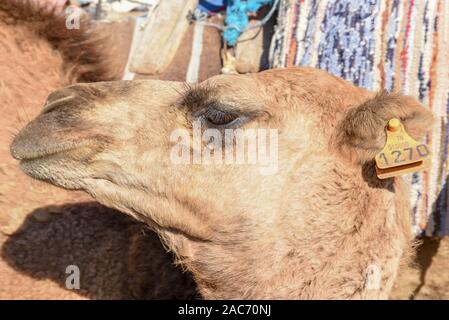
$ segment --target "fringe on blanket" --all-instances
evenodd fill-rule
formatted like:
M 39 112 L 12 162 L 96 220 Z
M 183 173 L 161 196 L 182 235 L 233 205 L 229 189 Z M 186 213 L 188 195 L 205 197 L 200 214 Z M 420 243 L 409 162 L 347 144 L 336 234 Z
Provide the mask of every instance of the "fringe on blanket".
M 407 176 L 412 186 L 411 202 L 415 234 L 441 237 L 449 234 L 449 160 L 448 156 L 449 140 L 449 0 L 440 0 L 281 0 L 277 25 L 270 52 L 271 67 L 281 67 L 305 65 L 320 68 L 350 81 L 359 86 L 374 90 L 385 89 L 413 96 L 430 108 L 438 119 L 434 131 L 424 139 L 432 146 L 433 158 L 431 170 Z

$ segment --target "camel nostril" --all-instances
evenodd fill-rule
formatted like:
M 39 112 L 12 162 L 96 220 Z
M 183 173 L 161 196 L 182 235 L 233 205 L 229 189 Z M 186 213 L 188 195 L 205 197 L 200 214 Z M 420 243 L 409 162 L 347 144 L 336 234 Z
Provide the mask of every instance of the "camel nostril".
M 67 110 L 74 109 L 80 109 L 91 105 L 91 97 L 89 94 L 89 89 L 85 86 L 78 84 L 58 90 L 54 92 L 49 95 L 41 113 L 42 114 L 46 114 L 63 108 Z
M 48 96 L 46 103 L 42 112 L 43 114 L 51 112 L 60 106 L 67 103 L 68 101 L 73 100 L 76 98 L 76 92 L 73 90 L 69 88 L 66 88 L 55 91 Z
M 50 96 L 49 98 L 44 106 L 42 113 L 43 114 L 49 113 L 53 111 L 60 106 L 64 105 L 69 101 L 74 99 L 75 97 L 73 94 L 72 95 L 66 96 L 64 96 L 58 99 L 50 99 Z
M 75 86 L 70 86 L 72 87 L 68 87 L 57 90 L 50 93 L 48 97 L 47 96 L 47 101 L 55 101 L 64 98 L 68 96 L 72 96 L 74 94 L 74 90 L 71 88 Z

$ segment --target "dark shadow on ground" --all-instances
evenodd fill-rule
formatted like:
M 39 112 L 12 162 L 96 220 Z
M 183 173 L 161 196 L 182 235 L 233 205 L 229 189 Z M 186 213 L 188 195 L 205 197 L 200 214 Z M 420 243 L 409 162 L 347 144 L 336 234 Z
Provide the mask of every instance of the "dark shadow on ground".
M 412 299 L 417 295 L 426 283 L 426 277 L 427 271 L 432 264 L 433 258 L 437 255 L 441 240 L 441 237 L 447 236 L 449 232 L 446 221 L 449 217 L 449 213 L 446 212 L 448 197 L 449 178 L 448 177 L 438 197 L 433 206 L 434 226 L 433 235 L 436 237 L 423 237 L 421 245 L 417 249 L 417 261 L 420 271 L 420 283 L 411 296 Z
M 50 279 L 66 289 L 66 267 L 74 264 L 80 268 L 80 285 L 79 294 L 92 299 L 189 299 L 198 298 L 191 275 L 183 272 L 173 264 L 173 257 L 163 247 L 157 235 L 144 226 L 121 213 L 94 202 L 39 208 L 29 214 L 20 229 L 5 242 L 1 249 L 1 257 L 15 269 L 37 279 Z
M 419 293 L 422 288 L 426 283 L 426 276 L 427 272 L 431 265 L 434 257 L 438 252 L 438 247 L 439 249 L 441 239 L 437 238 L 423 237 L 422 242 L 417 249 L 416 262 L 419 268 L 420 272 L 420 282 L 418 286 L 414 290 L 410 297 L 411 300 Z
M 442 189 L 439 194 L 433 206 L 433 214 L 435 218 L 435 226 L 433 234 L 435 236 L 440 237 L 449 236 L 449 224 L 446 219 L 449 219 L 449 212 L 447 212 L 449 197 L 449 177 L 447 177 Z

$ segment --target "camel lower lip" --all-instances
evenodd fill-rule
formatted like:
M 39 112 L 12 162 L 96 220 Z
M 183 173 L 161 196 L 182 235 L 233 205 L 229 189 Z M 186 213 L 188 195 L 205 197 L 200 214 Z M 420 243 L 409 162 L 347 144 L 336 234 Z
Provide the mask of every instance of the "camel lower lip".
M 66 152 L 69 152 L 74 150 L 78 148 L 79 147 L 71 147 L 73 148 L 58 149 L 58 150 L 42 152 L 37 151 L 32 154 L 22 154 L 18 157 L 15 156 L 16 159 L 21 161 L 27 161 L 40 160 L 53 157 L 53 156 L 57 156 Z
M 60 154 L 62 152 L 54 152 L 56 153 L 43 154 L 43 155 L 27 157 L 23 157 L 20 159 L 19 159 L 21 163 L 24 162 L 29 162 L 37 160 L 41 160 L 52 157 L 53 156 Z
M 34 139 L 27 136 L 14 140 L 11 146 L 11 155 L 17 160 L 23 161 L 42 159 L 47 158 L 66 153 L 68 153 L 86 146 L 88 142 L 83 139 L 82 141 L 61 141 L 59 142 L 53 141 L 50 143 L 47 142 L 51 139 L 46 138 L 42 144 L 38 139 Z
M 28 166 L 33 167 L 36 165 L 40 165 L 51 162 L 52 160 L 66 158 L 65 153 L 71 150 L 63 150 L 65 151 L 60 151 L 41 155 L 33 157 L 24 158 L 20 159 L 20 163 L 22 166 L 24 165 Z

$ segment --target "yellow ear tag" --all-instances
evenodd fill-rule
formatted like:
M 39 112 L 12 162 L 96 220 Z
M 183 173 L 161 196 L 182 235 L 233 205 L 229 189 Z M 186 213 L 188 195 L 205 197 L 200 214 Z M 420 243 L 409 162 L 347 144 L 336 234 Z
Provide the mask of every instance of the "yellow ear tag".
M 386 134 L 387 136 L 386 143 L 382 151 L 375 156 L 376 168 L 376 172 L 379 179 L 384 179 L 409 173 L 420 171 L 429 168 L 431 164 L 431 153 L 427 145 L 416 141 L 408 135 L 399 119 L 394 118 L 390 119 L 386 127 Z

